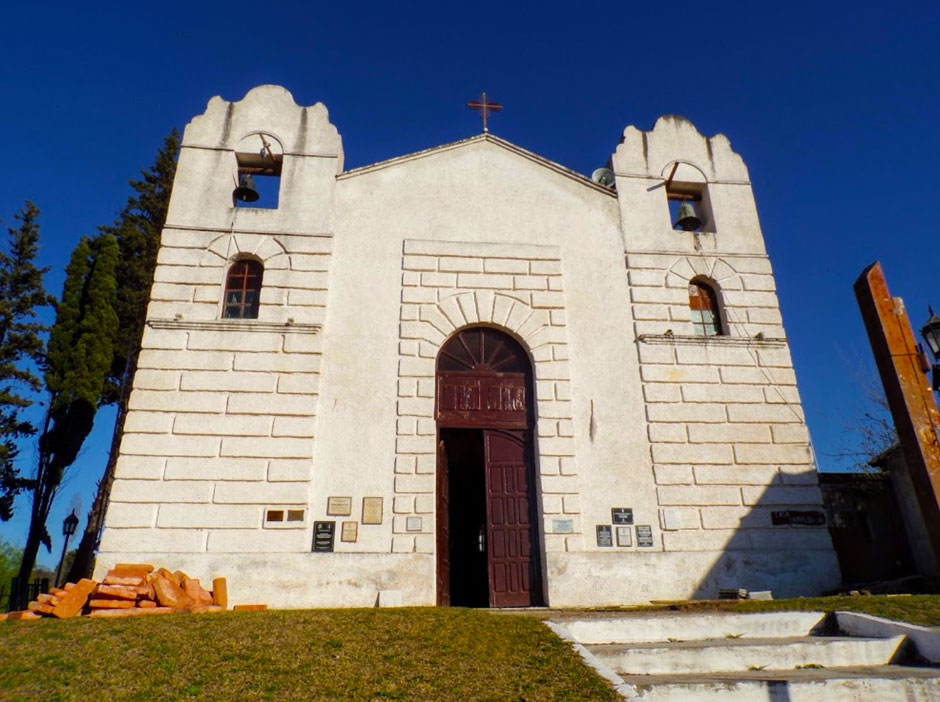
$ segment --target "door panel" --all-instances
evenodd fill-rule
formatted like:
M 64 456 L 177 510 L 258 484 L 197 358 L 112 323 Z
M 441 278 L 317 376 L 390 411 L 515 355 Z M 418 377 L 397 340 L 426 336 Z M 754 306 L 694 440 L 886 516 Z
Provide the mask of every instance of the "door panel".
M 437 603 L 441 606 L 450 606 L 450 545 L 449 522 L 450 517 L 449 496 L 448 462 L 445 442 L 440 438 L 438 446 L 437 494 L 438 492 L 436 523 L 437 538 L 436 545 L 438 555 L 437 564 Z
M 462 329 L 445 343 L 437 357 L 435 404 L 438 435 L 447 444 L 439 446 L 437 499 L 438 603 L 447 605 L 508 607 L 538 605 L 542 602 L 535 492 L 535 478 L 532 439 L 534 425 L 532 368 L 526 350 L 506 333 L 482 326 Z M 472 536 L 473 552 L 467 544 Z
M 532 557 L 534 537 L 530 512 L 531 472 L 527 468 L 528 447 L 527 442 L 529 432 L 486 430 L 484 434 L 486 463 L 488 560 L 490 575 L 490 604 L 494 607 L 532 606 L 540 603 L 540 593 L 533 588 L 533 573 L 537 565 Z

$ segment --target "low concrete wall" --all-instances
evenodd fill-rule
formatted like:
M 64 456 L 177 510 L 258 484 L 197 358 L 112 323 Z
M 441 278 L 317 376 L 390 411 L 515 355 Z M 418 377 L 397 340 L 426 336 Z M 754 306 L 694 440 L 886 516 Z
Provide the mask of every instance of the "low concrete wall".
M 624 554 L 615 552 L 548 553 L 548 604 L 554 607 L 612 606 L 630 604 L 645 604 L 654 599 L 717 599 L 719 588 L 745 588 L 749 590 L 771 590 L 775 598 L 820 595 L 839 586 L 840 574 L 834 553 L 830 550 L 780 549 L 763 552 L 749 551 L 658 552 Z
M 264 603 L 275 609 L 307 608 L 375 607 L 381 591 L 383 601 L 410 606 L 435 605 L 434 572 L 434 557 L 420 554 L 345 554 L 338 553 L 256 554 L 177 554 L 155 553 L 108 553 L 106 559 L 98 558 L 94 578 L 99 579 L 118 562 L 148 563 L 173 570 L 181 570 L 210 588 L 213 577 L 227 578 L 230 605 L 249 603 Z
M 904 634 L 914 643 L 919 654 L 924 658 L 933 663 L 940 662 L 940 628 L 929 628 L 906 623 L 898 622 L 866 614 L 851 612 L 836 612 L 836 618 L 839 629 L 852 636 L 888 637 Z

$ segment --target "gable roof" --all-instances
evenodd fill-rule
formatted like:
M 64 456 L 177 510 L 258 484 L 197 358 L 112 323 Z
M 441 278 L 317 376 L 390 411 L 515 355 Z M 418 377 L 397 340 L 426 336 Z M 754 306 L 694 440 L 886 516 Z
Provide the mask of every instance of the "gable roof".
M 354 177 L 439 153 L 483 142 L 495 145 L 555 172 L 607 195 L 616 198 L 616 190 L 601 185 L 595 182 L 588 177 L 489 133 L 484 133 L 472 137 L 442 145 L 345 171 L 337 175 L 338 180 Z

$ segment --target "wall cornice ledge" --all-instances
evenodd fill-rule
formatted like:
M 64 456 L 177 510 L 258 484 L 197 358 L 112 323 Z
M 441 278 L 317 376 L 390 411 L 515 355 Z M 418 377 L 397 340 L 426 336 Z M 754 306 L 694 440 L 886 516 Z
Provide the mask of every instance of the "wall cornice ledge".
M 640 334 L 637 338 L 639 342 L 654 344 L 699 345 L 732 346 L 775 347 L 783 347 L 787 345 L 787 339 L 783 337 L 768 337 L 760 338 L 725 336 L 713 336 L 709 337 L 696 335 L 654 334 Z
M 317 334 L 323 325 L 315 324 L 257 322 L 253 320 L 240 320 L 226 319 L 198 321 L 177 319 L 153 319 L 146 322 L 148 326 L 155 329 L 216 331 L 249 332 L 267 332 Z

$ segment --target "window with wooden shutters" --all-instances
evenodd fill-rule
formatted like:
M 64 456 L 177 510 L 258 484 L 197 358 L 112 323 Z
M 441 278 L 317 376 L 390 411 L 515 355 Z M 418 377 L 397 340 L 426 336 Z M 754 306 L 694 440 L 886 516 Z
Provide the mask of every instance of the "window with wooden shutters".
M 694 280 L 689 282 L 689 299 L 691 319 L 693 334 L 703 336 L 718 336 L 723 334 L 717 295 L 713 287 L 701 280 Z
M 259 301 L 263 275 L 263 265 L 257 261 L 249 260 L 239 260 L 232 264 L 227 275 L 224 303 L 223 317 L 230 319 L 257 319 L 259 310 Z

